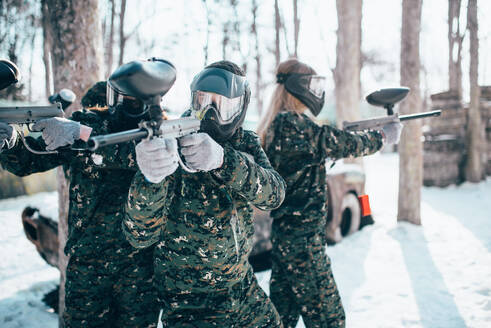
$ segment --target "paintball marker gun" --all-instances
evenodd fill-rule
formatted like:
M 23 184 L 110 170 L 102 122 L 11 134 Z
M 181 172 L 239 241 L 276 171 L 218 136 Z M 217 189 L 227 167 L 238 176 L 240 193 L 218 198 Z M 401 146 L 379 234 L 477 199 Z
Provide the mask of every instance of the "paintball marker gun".
M 12 107 L 0 107 L 0 122 L 8 124 L 27 125 L 30 132 L 30 124 L 35 123 L 40 120 L 55 117 L 65 117 L 60 103 L 56 103 L 50 106 L 38 106 L 20 107 L 16 106 Z M 0 90 L 20 81 L 20 74 L 18 69 L 15 64 L 7 60 L 0 60 Z M 33 149 L 26 143 L 23 131 L 19 131 L 21 139 L 27 149 L 33 153 L 38 154 L 49 154 L 58 153 L 55 151 L 38 151 Z
M 408 120 L 423 118 L 427 117 L 438 116 L 441 114 L 441 110 L 430 111 L 416 114 L 404 115 L 399 116 L 397 112 L 394 114 L 393 109 L 394 105 L 406 97 L 410 90 L 409 88 L 403 87 L 397 88 L 386 88 L 370 93 L 366 98 L 367 102 L 372 105 L 380 107 L 384 107 L 387 111 L 388 116 L 351 122 L 343 122 L 343 129 L 349 131 L 356 131 L 370 129 L 380 129 L 385 125 L 392 122 L 402 122 Z
M 131 141 L 139 141 L 143 139 L 149 139 L 160 136 L 165 137 L 178 138 L 191 133 L 196 132 L 200 129 L 201 121 L 195 118 L 188 117 L 174 120 L 164 120 L 161 104 L 162 97 L 168 92 L 175 82 L 176 76 L 176 69 L 169 61 L 153 58 L 147 61 L 133 61 L 121 66 L 112 74 L 108 80 L 108 84 L 120 94 L 136 98 L 142 100 L 144 104 L 144 113 L 148 112 L 150 120 L 139 123 L 139 128 L 121 132 L 93 137 L 88 140 L 88 149 L 94 151 L 100 147 L 115 144 Z M 182 168 L 189 172 L 196 172 L 186 166 L 179 156 L 179 162 Z

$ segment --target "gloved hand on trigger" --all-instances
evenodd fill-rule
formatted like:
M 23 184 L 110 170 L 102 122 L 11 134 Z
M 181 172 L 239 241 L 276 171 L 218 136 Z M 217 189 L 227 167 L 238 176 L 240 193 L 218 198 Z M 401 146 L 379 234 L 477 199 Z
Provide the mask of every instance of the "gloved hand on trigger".
M 58 148 L 64 146 L 73 144 L 76 140 L 80 138 L 80 133 L 81 127 L 80 123 L 63 118 L 54 117 L 52 118 L 41 120 L 34 124 L 32 128 L 35 131 L 42 131 L 42 136 L 46 144 L 46 150 L 50 151 Z
M 140 170 L 147 180 L 148 181 L 154 183 L 159 183 L 166 177 L 172 174 L 178 168 L 177 141 L 173 138 L 156 138 L 149 140 L 143 140 L 135 146 L 137 163 Z
M 222 166 L 224 153 L 222 146 L 221 146 L 206 133 L 197 133 L 184 136 L 179 139 L 180 149 L 181 154 L 183 155 L 187 166 L 193 169 L 201 171 L 210 171 L 218 168 Z
M 0 123 L 0 150 L 7 144 L 8 148 L 12 147 L 15 136 L 13 127 L 8 124 L 1 122 Z
M 384 140 L 385 144 L 395 144 L 399 142 L 403 126 L 400 122 L 392 122 L 383 126 L 381 131 L 384 137 Z

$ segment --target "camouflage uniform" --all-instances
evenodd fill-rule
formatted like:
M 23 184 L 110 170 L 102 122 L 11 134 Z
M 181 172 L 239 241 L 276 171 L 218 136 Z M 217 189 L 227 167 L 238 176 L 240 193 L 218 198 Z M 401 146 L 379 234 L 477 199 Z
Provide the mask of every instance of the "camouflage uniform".
M 252 205 L 264 209 L 278 208 L 284 197 L 284 181 L 272 168 L 260 145 L 258 138 L 254 133 L 239 129 L 232 139 L 222 144 L 224 148 L 224 161 L 221 168 L 208 172 L 188 173 L 179 168 L 159 184 L 148 183 L 141 173 L 137 173 L 131 187 L 123 228 L 130 243 L 139 249 L 157 243 L 154 256 L 156 285 L 164 308 L 162 320 L 165 327 L 281 327 L 279 317 L 271 302 L 257 284 L 248 260 L 254 234 Z
M 301 313 L 306 327 L 343 327 L 345 323 L 345 314 L 331 269 L 329 259 L 325 252 L 324 246 L 327 212 L 326 203 L 327 195 L 325 158 L 338 159 L 350 156 L 361 156 L 370 154 L 380 149 L 383 143 L 381 134 L 377 132 L 359 133 L 350 133 L 327 126 L 318 126 L 305 115 L 292 112 L 282 112 L 275 117 L 266 135 L 265 148 L 272 165 L 285 180 L 287 187 L 285 199 L 281 207 L 271 212 L 273 218 L 272 235 L 273 250 L 272 255 L 271 298 L 281 317 L 285 327 L 295 327 Z
M 18 138 L 15 147 L 0 152 L 0 162 L 5 169 L 19 176 L 45 171 L 62 165 L 70 182 L 69 191 L 68 237 L 64 252 L 70 256 L 66 274 L 64 319 L 66 327 L 156 327 L 159 311 L 156 292 L 152 284 L 153 272 L 152 249 L 135 250 L 125 239 L 121 229 L 124 205 L 126 201 L 130 184 L 137 170 L 133 144 L 129 143 L 104 148 L 94 154 L 81 151 L 60 150 L 58 154 L 36 155 L 29 152 Z M 92 134 L 103 134 L 115 131 L 116 118 L 106 112 L 94 112 L 84 111 L 74 113 L 72 119 L 93 128 Z M 32 148 L 42 150 L 45 145 L 41 137 L 35 139 L 27 136 L 27 141 Z

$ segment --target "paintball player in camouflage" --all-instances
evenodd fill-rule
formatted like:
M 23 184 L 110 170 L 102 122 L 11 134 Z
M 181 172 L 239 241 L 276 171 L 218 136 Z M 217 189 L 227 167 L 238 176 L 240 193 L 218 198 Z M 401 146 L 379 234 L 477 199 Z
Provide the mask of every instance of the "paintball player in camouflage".
M 316 117 L 323 107 L 325 78 L 317 75 L 311 67 L 292 58 L 280 64 L 277 70 L 277 85 L 268 111 L 259 126 L 258 133 L 264 142 L 265 150 L 273 166 L 285 180 L 287 187 L 285 200 L 279 208 L 270 213 L 273 218 L 272 235 L 272 272 L 270 288 L 270 296 L 281 317 L 284 327 L 295 327 L 301 314 L 306 327 L 345 327 L 345 314 L 324 246 L 327 212 L 326 158 L 337 159 L 352 156 L 363 156 L 376 152 L 386 143 L 397 142 L 402 127 L 399 123 L 384 127 L 383 133 L 375 131 L 359 133 L 349 133 L 326 125 L 318 126 L 304 113 L 307 109 Z
M 28 151 L 20 140 L 13 137 L 17 132 L 11 130 L 10 141 L 0 153 L 0 163 L 5 169 L 19 176 L 45 171 L 62 165 L 69 182 L 68 238 L 64 252 L 70 256 L 66 273 L 64 323 L 66 327 L 157 327 L 159 311 L 156 292 L 152 284 L 153 270 L 152 249 L 136 250 L 127 242 L 121 230 L 123 211 L 131 181 L 137 169 L 134 145 L 130 143 L 104 148 L 95 154 L 67 149 L 58 150 L 58 154 L 36 155 Z M 106 105 L 106 82 L 98 82 L 88 90 L 80 102 L 86 109 L 72 113 L 71 120 L 54 118 L 39 122 L 34 128 L 43 128 L 43 138 L 25 138 L 33 149 L 54 149 L 60 146 L 79 143 L 84 129 L 93 134 L 106 134 L 136 127 L 139 120 L 137 110 L 141 105 L 136 100 L 120 97 L 118 103 L 108 109 Z M 126 110 L 131 110 L 132 117 L 127 115 Z
M 282 327 L 278 314 L 271 302 L 259 286 L 248 261 L 254 231 L 252 205 L 262 209 L 273 209 L 280 205 L 284 196 L 284 182 L 277 172 L 273 170 L 260 144 L 259 139 L 253 132 L 241 128 L 250 97 L 250 91 L 243 71 L 236 64 L 226 61 L 221 61 L 208 66 L 195 77 L 191 85 L 192 97 L 192 109 L 189 113 L 202 120 L 201 132 L 176 139 L 155 139 L 140 142 L 136 147 L 137 161 L 141 172 L 137 173 L 130 189 L 123 228 L 130 243 L 137 248 L 144 248 L 157 243 L 154 257 L 155 267 L 155 282 L 163 308 L 162 322 L 164 327 Z M 184 161 L 195 173 L 188 172 L 177 165 L 178 145 Z

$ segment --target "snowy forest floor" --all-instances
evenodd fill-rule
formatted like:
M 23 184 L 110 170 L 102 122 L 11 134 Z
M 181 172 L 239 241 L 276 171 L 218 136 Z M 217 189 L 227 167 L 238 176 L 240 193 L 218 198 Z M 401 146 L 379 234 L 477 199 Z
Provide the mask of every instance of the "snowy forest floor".
M 423 188 L 421 209 L 422 227 L 397 222 L 398 158 L 396 154 L 376 154 L 365 159 L 367 179 L 366 191 L 370 196 L 372 212 L 376 223 L 345 239 L 335 246 L 327 248 L 346 312 L 348 327 L 491 327 L 491 178 L 479 184 L 466 184 L 444 188 Z M 46 216 L 56 216 L 57 206 L 57 193 L 42 193 L 28 197 L 0 200 L 0 326 L 5 328 L 22 327 L 57 327 L 57 317 L 41 302 L 42 296 L 56 285 L 58 277 L 57 270 L 48 266 L 37 253 L 33 245 L 25 238 L 20 217 L 23 208 L 28 205 L 39 207 Z M 268 292 L 270 272 L 264 272 L 257 275 L 262 287 Z M 301 321 L 297 327 L 304 327 Z

